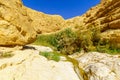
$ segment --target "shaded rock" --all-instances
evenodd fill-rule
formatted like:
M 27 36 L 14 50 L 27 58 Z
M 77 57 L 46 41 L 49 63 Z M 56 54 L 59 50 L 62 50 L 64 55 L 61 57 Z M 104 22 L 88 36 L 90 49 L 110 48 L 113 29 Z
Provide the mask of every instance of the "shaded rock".
M 42 46 L 32 45 L 28 45 L 28 47 L 32 47 L 36 49 L 34 50 L 38 50 L 40 52 L 53 52 L 53 50 L 49 47 Z
M 82 56 L 78 57 L 75 58 L 78 60 L 79 64 L 79 66 L 83 68 L 83 71 L 84 69 L 87 76 L 88 76 L 89 80 L 120 80 L 120 56 L 118 55 L 112 55 L 114 56 L 107 54 L 95 52 L 91 52 L 87 54 L 83 54 Z

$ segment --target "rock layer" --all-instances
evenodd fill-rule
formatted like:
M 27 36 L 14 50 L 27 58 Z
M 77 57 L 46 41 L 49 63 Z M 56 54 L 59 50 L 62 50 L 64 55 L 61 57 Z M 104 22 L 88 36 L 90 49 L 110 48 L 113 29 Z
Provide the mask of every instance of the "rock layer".
M 92 25 L 94 25 L 96 28 L 97 26 L 101 28 L 101 39 L 108 40 L 113 44 L 119 47 L 120 47 L 120 0 L 109 0 L 103 1 L 103 0 L 100 2 L 102 3 L 97 6 L 93 8 L 93 9 L 86 13 L 86 16 L 90 15 L 88 16 L 90 16 L 86 22 L 87 26 Z M 115 44 L 116 42 L 117 44 L 117 45 Z M 95 14 L 92 14 L 93 13 Z
M 106 40 L 110 41 L 110 44 L 111 42 L 114 47 L 115 47 L 115 46 L 120 48 L 120 0 L 101 0 L 100 4 L 99 4 L 96 6 L 87 11 L 84 15 L 76 17 L 72 19 L 66 21 L 66 22 L 68 25 L 69 26 L 83 26 L 86 28 L 84 29 L 89 29 L 93 28 L 100 29 L 100 37 L 102 40 Z

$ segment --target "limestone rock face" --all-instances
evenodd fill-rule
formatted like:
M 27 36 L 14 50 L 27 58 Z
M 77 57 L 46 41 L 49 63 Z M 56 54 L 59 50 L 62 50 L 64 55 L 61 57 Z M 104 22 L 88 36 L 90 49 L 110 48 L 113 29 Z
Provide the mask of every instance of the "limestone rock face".
M 40 12 L 38 12 L 34 10 L 27 8 L 26 8 L 28 15 L 28 17 L 29 15 L 32 20 L 32 23 L 31 24 L 35 29 L 38 34 L 43 33 L 48 33 L 57 31 L 63 28 L 63 27 L 67 27 L 65 23 L 65 21 L 61 16 L 57 15 L 50 15 Z
M 83 56 L 77 57 L 75 58 L 78 60 L 80 68 L 81 67 L 82 67 L 88 77 L 89 80 L 120 80 L 120 55 L 114 55 L 114 56 L 103 53 L 94 52 L 90 52 L 90 53 L 82 55 Z
M 27 12 L 28 11 L 24 10 L 23 4 L 22 6 L 21 0 L 0 0 L 0 45 L 4 46 L 19 45 L 24 45 L 30 43 L 34 41 L 36 37 L 36 33 L 34 29 L 31 25 L 31 20 L 29 16 L 28 17 Z
M 115 46 L 117 46 L 120 47 L 120 0 L 107 0 L 103 1 L 103 0 L 101 2 L 101 4 L 100 4 L 89 11 L 87 12 L 85 16 L 89 16 L 87 20 L 86 18 L 86 23 L 89 27 L 89 25 L 94 25 L 96 28 L 97 26 L 101 28 L 101 38 L 107 40 L 108 40 L 112 43 L 114 44 L 115 43 L 119 44 Z M 107 36 L 104 36 L 105 35 Z
M 48 51 L 48 47 L 44 48 L 44 50 L 42 50 L 43 48 L 44 47 L 37 46 L 33 48 L 35 48 L 38 50 L 31 49 L 31 47 L 29 48 L 27 48 L 23 50 L 15 50 L 9 49 L 9 51 L 11 50 L 12 51 L 11 54 L 15 54 L 11 57 L 7 58 L 1 58 L 0 56 L 0 80 L 80 80 L 75 71 L 74 72 L 74 67 L 72 63 L 68 61 L 62 61 L 56 62 L 52 60 L 48 60 L 48 59 L 44 57 L 39 55 L 39 51 L 44 51 Z M 8 49 L 4 50 L 6 49 L 2 50 L 3 53 L 4 51 L 8 50 Z
M 65 25 L 64 22 L 65 22 L 63 18 L 61 16 L 55 15 L 48 15 L 41 12 L 38 12 L 34 10 L 28 8 L 24 6 L 23 5 L 21 1 L 22 0 L 11 0 L 7 1 L 3 0 L 0 0 L 0 45 L 3 46 L 20 45 L 24 45 L 32 42 L 35 41 L 36 37 L 36 34 L 39 33 L 47 33 L 56 31 L 61 29 Z
M 99 4 L 96 6 L 87 11 L 84 15 L 76 17 L 72 19 L 67 20 L 66 22 L 68 25 L 69 26 L 82 26 L 86 27 L 85 29 L 95 28 L 100 29 L 101 33 L 100 34 L 100 38 L 104 40 L 108 40 L 112 43 L 114 44 L 115 43 L 118 45 L 114 45 L 120 48 L 120 0 L 101 0 L 100 4 Z

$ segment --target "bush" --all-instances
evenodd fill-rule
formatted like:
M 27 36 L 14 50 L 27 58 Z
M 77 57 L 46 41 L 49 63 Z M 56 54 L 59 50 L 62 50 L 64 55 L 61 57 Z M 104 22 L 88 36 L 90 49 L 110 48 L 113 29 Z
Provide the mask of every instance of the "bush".
M 74 31 L 70 28 L 66 28 L 66 29 L 60 31 L 53 34 L 43 35 L 39 35 L 37 41 L 35 43 L 42 45 L 48 46 L 52 47 L 50 46 L 54 47 L 55 50 L 59 51 L 63 54 L 68 54 L 66 55 L 73 54 L 75 52 L 77 52 L 81 50 L 81 49 L 87 52 L 92 51 L 104 52 L 111 53 L 120 53 L 120 49 L 115 49 L 117 48 L 112 47 L 110 42 L 106 40 L 101 40 L 100 34 L 101 32 L 100 27 L 96 27 L 91 25 L 89 27 L 79 26 L 77 24 L 77 28 L 79 28 Z
M 57 46 L 56 46 L 58 51 L 59 51 L 64 54 L 71 54 L 75 52 L 80 50 L 80 45 L 79 41 L 75 32 L 74 32 L 69 28 L 68 28 L 64 30 L 55 35 L 57 40 Z
M 97 51 L 99 52 L 112 54 L 116 54 L 120 53 L 120 49 L 118 48 L 112 47 L 110 42 L 108 41 L 110 40 L 100 40 L 97 46 L 96 47 Z
M 59 51 L 64 54 L 71 54 L 75 52 L 80 50 L 79 43 L 80 45 L 79 41 L 80 42 L 77 37 L 76 33 L 71 30 L 70 28 L 66 28 L 66 29 L 60 31 L 56 33 L 47 35 L 39 35 L 38 38 L 34 43 L 35 44 L 43 45 L 47 46 L 51 46 L 54 47 L 55 50 Z

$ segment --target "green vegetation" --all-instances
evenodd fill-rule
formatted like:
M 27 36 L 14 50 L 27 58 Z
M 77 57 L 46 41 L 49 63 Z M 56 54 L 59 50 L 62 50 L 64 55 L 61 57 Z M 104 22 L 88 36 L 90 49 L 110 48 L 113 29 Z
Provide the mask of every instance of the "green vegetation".
M 63 30 L 54 34 L 44 35 L 39 35 L 38 38 L 34 43 L 34 44 L 48 46 L 54 47 L 55 50 L 59 51 L 64 54 L 71 54 L 75 52 L 80 50 L 80 45 L 79 47 L 80 43 L 78 42 L 80 42 L 77 37 L 76 33 L 71 30 L 70 28 L 67 28 Z
M 59 54 L 55 52 L 40 52 L 39 54 L 45 57 L 49 60 L 53 60 L 58 62 L 60 59 L 60 54 Z
M 120 49 L 118 48 L 112 47 L 109 41 L 107 40 L 101 41 L 101 39 L 98 43 L 98 45 L 96 47 L 96 51 L 104 53 L 115 54 L 119 54 L 120 53 Z
M 120 49 L 113 47 L 112 46 L 111 42 L 107 40 L 102 40 L 100 37 L 100 35 L 101 31 L 99 27 L 91 26 L 91 25 L 87 27 L 89 28 L 86 28 L 82 26 L 81 27 L 77 26 L 75 27 L 79 28 L 75 31 L 74 32 L 71 28 L 67 28 L 65 29 L 60 31 L 53 34 L 48 34 L 44 35 L 46 34 L 39 35 L 37 40 L 34 43 L 34 44 L 48 46 L 53 48 L 54 50 L 59 51 L 61 51 L 59 52 L 66 55 L 72 54 L 76 52 L 80 52 L 78 51 L 83 50 L 87 52 L 94 51 L 102 52 L 105 53 L 116 54 L 120 53 Z
M 80 47 L 87 52 L 92 51 L 96 51 L 104 53 L 115 54 L 116 54 L 120 53 L 120 49 L 118 48 L 113 47 L 110 41 L 108 40 L 101 39 L 100 36 L 101 31 L 99 27 L 97 27 L 90 25 L 90 27 L 89 25 L 87 29 L 82 28 L 84 27 L 79 27 L 79 30 L 77 31 L 77 35 L 80 35 L 78 37 L 81 42 Z
M 0 56 L 0 58 L 8 58 L 13 56 L 14 55 L 10 52 L 4 52 L 6 53 L 1 53 Z

